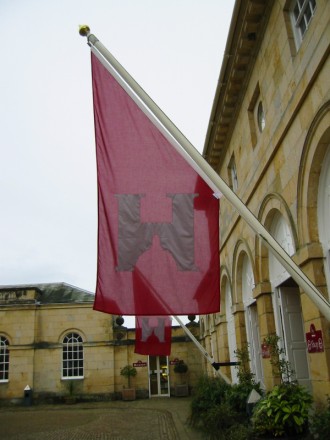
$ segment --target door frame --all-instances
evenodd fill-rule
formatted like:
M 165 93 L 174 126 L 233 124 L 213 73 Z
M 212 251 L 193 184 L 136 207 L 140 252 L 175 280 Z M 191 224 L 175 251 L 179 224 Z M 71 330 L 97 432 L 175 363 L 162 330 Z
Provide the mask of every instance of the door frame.
M 291 368 L 296 372 L 294 379 L 296 379 L 300 385 L 304 385 L 306 388 L 311 389 L 311 384 L 310 369 L 304 330 L 304 326 L 301 307 L 301 302 L 299 288 L 298 286 L 287 286 L 283 285 L 275 288 L 274 297 L 275 305 L 274 309 L 275 313 L 276 329 L 278 336 L 281 338 L 278 346 L 284 350 L 283 358 L 290 363 Z M 297 344 L 302 346 L 299 349 L 303 358 L 300 359 L 299 366 L 295 361 L 295 351 L 298 350 L 296 341 L 291 338 L 290 325 L 294 323 L 294 320 L 296 320 L 295 324 L 297 328 L 297 335 L 300 326 L 301 339 Z M 299 309 L 296 309 L 290 318 L 286 309 L 286 296 L 295 295 L 299 303 Z M 300 375 L 300 371 L 302 371 L 302 359 L 304 363 L 305 372 L 304 377 Z M 305 350 L 305 357 L 303 353 Z
M 168 356 L 148 356 L 148 375 L 149 393 L 149 397 L 170 397 L 170 391 L 169 368 L 169 361 Z M 156 372 L 157 382 L 157 394 L 151 394 L 151 375 Z M 149 358 L 155 358 L 156 362 L 156 370 L 151 370 L 150 367 L 151 363 Z M 161 367 L 160 358 L 166 358 L 166 365 L 165 369 Z M 162 382 L 167 385 L 167 393 L 162 393 Z M 167 382 L 164 382 L 164 379 L 167 380 Z M 165 388 L 166 390 L 166 385 Z

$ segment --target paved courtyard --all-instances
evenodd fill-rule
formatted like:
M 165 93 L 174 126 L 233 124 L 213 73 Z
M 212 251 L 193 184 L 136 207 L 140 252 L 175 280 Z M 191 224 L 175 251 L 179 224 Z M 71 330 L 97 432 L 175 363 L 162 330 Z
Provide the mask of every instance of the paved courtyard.
M 190 406 L 190 398 L 154 398 L 152 399 L 138 400 L 131 402 L 116 401 L 112 402 L 69 405 L 56 405 L 2 408 L 0 410 L 0 440 L 6 440 L 151 440 L 199 440 L 203 438 L 201 434 L 190 428 L 187 422 Z

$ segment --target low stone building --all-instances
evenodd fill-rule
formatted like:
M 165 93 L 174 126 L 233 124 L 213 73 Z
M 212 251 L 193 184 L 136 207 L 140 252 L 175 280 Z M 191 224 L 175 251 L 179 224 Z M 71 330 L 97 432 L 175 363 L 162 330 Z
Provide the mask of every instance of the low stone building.
M 117 317 L 93 310 L 94 297 L 91 293 L 64 283 L 51 283 L 22 286 L 4 286 L 0 288 L 0 401 L 21 402 L 28 396 L 36 401 L 63 401 L 66 396 L 73 394 L 81 400 L 121 398 L 121 390 L 127 386 L 127 379 L 120 374 L 120 369 L 129 364 L 136 367 L 137 374 L 133 379 L 133 385 L 137 391 L 137 397 L 170 396 L 183 391 L 175 386 L 185 382 L 192 388 L 202 372 L 202 361 L 200 352 L 180 327 L 172 326 L 172 348 L 170 357 L 146 356 L 134 353 L 135 343 L 135 330 L 126 328 Z M 188 366 L 188 372 L 183 378 L 174 372 L 174 365 L 179 360 L 183 360 Z M 193 321 L 188 324 L 191 332 L 198 336 L 200 326 Z

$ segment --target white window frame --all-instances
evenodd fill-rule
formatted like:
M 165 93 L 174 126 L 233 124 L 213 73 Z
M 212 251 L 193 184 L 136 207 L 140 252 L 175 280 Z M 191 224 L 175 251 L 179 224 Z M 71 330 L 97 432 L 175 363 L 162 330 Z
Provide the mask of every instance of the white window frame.
M 7 338 L 3 336 L 0 336 L 0 383 L 5 383 L 9 381 L 9 342 Z
M 290 16 L 294 33 L 295 41 L 297 49 L 298 50 L 307 31 L 313 17 L 317 6 L 316 4 L 316 0 L 293 0 L 290 10 Z
M 70 332 L 63 337 L 62 358 L 62 380 L 79 379 L 84 378 L 84 358 L 83 339 L 79 334 L 74 332 Z

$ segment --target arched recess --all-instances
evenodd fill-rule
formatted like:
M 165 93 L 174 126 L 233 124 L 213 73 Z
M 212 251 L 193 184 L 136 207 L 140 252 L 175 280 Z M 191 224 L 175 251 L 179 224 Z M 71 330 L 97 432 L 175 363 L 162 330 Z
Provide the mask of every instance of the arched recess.
M 235 321 L 232 309 L 233 303 L 232 290 L 229 272 L 226 268 L 222 267 L 221 272 L 221 293 L 222 291 L 221 301 L 223 309 L 222 309 L 225 314 L 227 327 L 227 337 L 228 343 L 229 361 L 231 362 L 235 362 L 237 361 L 235 352 L 237 349 Z M 230 367 L 231 373 L 232 383 L 238 383 L 237 369 L 233 366 Z
M 228 283 L 231 291 L 231 295 L 232 293 L 230 272 L 227 266 L 221 265 L 220 270 L 221 275 L 220 278 L 220 315 L 224 317 L 226 316 L 226 303 L 227 305 L 226 296 L 226 290 Z M 231 298 L 231 303 L 233 303 L 232 296 Z
M 308 132 L 304 144 L 299 168 L 297 197 L 298 203 L 297 209 L 298 213 L 297 217 L 299 238 L 300 243 L 310 243 L 319 241 L 318 227 L 318 221 L 317 217 L 318 213 L 317 209 L 319 181 L 323 164 L 330 144 L 330 102 L 328 101 L 316 114 Z
M 258 316 L 257 303 L 253 295 L 253 291 L 255 286 L 255 273 L 253 263 L 252 254 L 246 242 L 242 240 L 237 244 L 234 254 L 234 258 L 235 276 L 234 280 L 236 293 L 237 297 L 243 305 L 244 309 L 244 313 L 246 337 L 248 345 L 251 371 L 254 375 L 254 379 L 262 385 L 264 385 L 261 352 L 261 344 L 259 328 L 259 321 Z
M 329 226 L 330 202 L 330 102 L 327 102 L 317 113 L 310 127 L 304 144 L 301 161 L 299 169 L 298 184 L 298 228 L 300 244 L 313 244 L 315 249 L 318 249 L 319 258 L 323 258 L 323 264 L 329 296 L 330 288 L 330 230 Z M 317 280 L 322 284 L 323 280 Z M 317 255 L 314 250 L 314 256 Z
M 324 262 L 325 273 L 328 291 L 328 296 L 330 291 L 330 229 L 329 225 L 330 213 L 330 145 L 329 143 L 327 152 L 321 171 L 320 178 L 320 182 L 318 192 L 318 222 L 319 236 L 321 244 L 323 250 Z
M 295 249 L 297 247 L 298 239 L 297 233 L 293 217 L 286 202 L 282 196 L 277 193 L 269 193 L 264 199 L 261 204 L 259 212 L 258 219 L 269 232 L 275 220 L 280 214 L 287 225 L 287 231 L 292 238 Z M 269 268 L 269 258 L 270 252 L 261 239 L 257 236 L 256 243 L 256 248 L 258 251 L 259 257 L 257 261 L 258 265 L 259 281 L 270 281 Z
M 233 297 L 236 304 L 243 304 L 242 287 L 242 252 L 247 254 L 251 262 L 253 262 L 253 258 L 252 253 L 246 241 L 240 238 L 236 244 L 233 255 Z M 253 277 L 255 281 L 255 273 L 253 273 Z M 253 269 L 254 264 L 252 264 Z
M 273 306 L 276 329 L 276 333 L 280 338 L 280 345 L 284 352 L 284 359 L 290 362 L 291 367 L 296 373 L 295 378 L 303 385 L 310 387 L 310 379 L 303 321 L 299 288 L 295 282 L 271 252 L 269 250 L 268 261 L 268 266 L 269 280 L 271 285 Z M 291 217 L 288 214 L 288 210 L 281 207 L 281 211 L 275 207 L 274 199 L 269 199 L 269 203 L 264 206 L 264 223 L 271 234 L 287 253 L 292 256 L 296 251 L 296 245 L 297 241 L 294 226 L 289 223 Z

